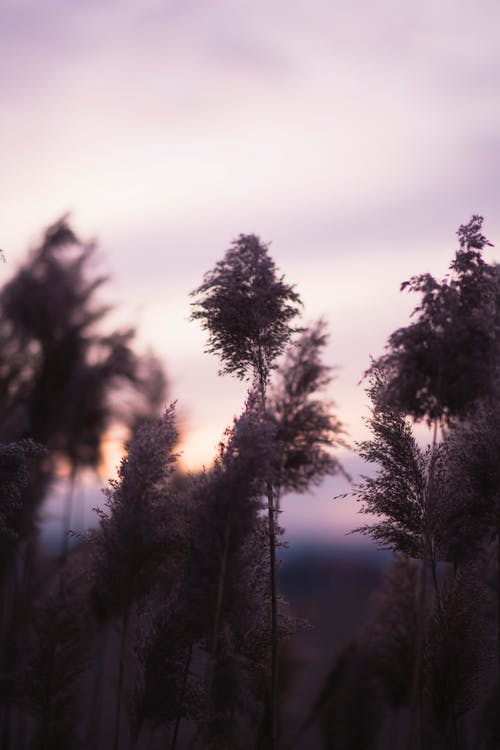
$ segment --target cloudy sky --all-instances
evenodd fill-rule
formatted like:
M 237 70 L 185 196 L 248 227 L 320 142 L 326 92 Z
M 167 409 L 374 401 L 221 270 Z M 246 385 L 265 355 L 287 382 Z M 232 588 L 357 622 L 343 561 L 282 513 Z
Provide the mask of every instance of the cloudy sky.
M 485 232 L 498 247 L 500 240 L 499 198 L 500 114 L 500 5 L 492 0 L 421 0 L 410 4 L 392 0 L 21 0 L 2 0 L 0 11 L 0 178 L 1 246 L 8 260 L 0 269 L 7 277 L 45 226 L 68 210 L 81 237 L 98 237 L 105 266 L 114 276 L 107 293 L 119 304 L 116 320 L 137 323 L 142 346 L 151 346 L 164 358 L 185 424 L 184 459 L 189 467 L 209 462 L 223 428 L 240 409 L 245 387 L 217 376 L 217 360 L 203 354 L 204 336 L 189 318 L 189 294 L 238 234 L 254 232 L 269 243 L 277 265 L 304 298 L 306 321 L 325 315 L 332 331 L 327 361 L 338 368 L 331 394 L 353 439 L 362 438 L 366 401 L 360 379 L 371 355 L 379 355 L 391 330 L 405 323 L 415 301 L 398 293 L 399 283 L 416 272 L 444 273 L 455 246 L 454 231 L 476 211 L 486 216 Z M 307 523 L 324 525 L 332 507 L 324 501 L 321 511 L 307 512 Z M 305 506 L 290 504 L 289 523 L 301 524 Z M 329 485 L 318 493 L 329 497 Z

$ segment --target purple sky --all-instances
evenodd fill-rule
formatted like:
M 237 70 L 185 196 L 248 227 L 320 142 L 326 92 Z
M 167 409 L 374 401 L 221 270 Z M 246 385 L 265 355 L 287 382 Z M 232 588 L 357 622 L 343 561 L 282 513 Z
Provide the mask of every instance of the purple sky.
M 388 333 L 405 322 L 415 300 L 398 294 L 399 283 L 416 272 L 444 273 L 455 246 L 454 231 L 475 212 L 484 213 L 486 234 L 498 245 L 500 238 L 498 161 L 500 154 L 500 6 L 492 0 L 404 3 L 394 0 L 272 0 L 2 0 L 0 11 L 0 158 L 1 245 L 9 263 L 0 268 L 7 276 L 43 227 L 69 209 L 82 237 L 97 236 L 114 279 L 108 290 L 121 305 L 115 319 L 137 323 L 144 346 L 151 345 L 164 357 L 185 423 L 184 457 L 189 466 L 209 461 L 223 428 L 240 409 L 245 388 L 239 383 L 217 378 L 217 360 L 203 354 L 204 336 L 196 325 L 188 322 L 190 293 L 239 233 L 254 232 L 270 242 L 276 263 L 304 298 L 306 321 L 324 315 L 330 323 L 331 344 L 327 360 L 339 367 L 332 394 L 354 440 L 364 435 L 365 396 L 358 382 L 372 355 L 379 355 Z

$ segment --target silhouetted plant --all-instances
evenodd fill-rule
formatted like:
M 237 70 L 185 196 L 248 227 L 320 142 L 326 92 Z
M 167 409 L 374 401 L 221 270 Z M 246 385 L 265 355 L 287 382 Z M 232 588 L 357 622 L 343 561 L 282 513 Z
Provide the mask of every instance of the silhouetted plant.
M 25 494 L 24 533 L 27 537 L 33 530 L 37 509 L 45 493 L 57 463 L 69 464 L 73 476 L 83 466 L 95 468 L 101 457 L 100 450 L 104 433 L 116 413 L 116 407 L 111 398 L 112 393 L 125 384 L 140 386 L 137 357 L 130 347 L 134 333 L 130 330 L 101 333 L 97 327 L 103 324 L 110 307 L 98 302 L 97 295 L 106 278 L 91 272 L 96 250 L 95 243 L 82 243 L 64 217 L 46 230 L 40 245 L 33 250 L 28 260 L 0 292 L 0 410 L 2 414 L 0 425 L 0 439 L 9 440 L 30 437 L 46 446 L 49 452 Z
M 234 374 L 241 379 L 252 376 L 260 388 L 262 416 L 264 420 L 266 388 L 271 370 L 276 366 L 276 359 L 284 350 L 294 331 L 290 322 L 298 313 L 300 302 L 298 294 L 277 275 L 275 265 L 268 253 L 268 248 L 254 235 L 240 235 L 212 271 L 206 274 L 202 285 L 192 292 L 198 299 L 193 305 L 192 319 L 201 321 L 202 327 L 209 332 L 208 352 L 219 354 L 223 365 L 221 373 Z M 272 736 L 274 748 L 278 745 L 277 730 L 277 609 L 275 552 L 276 548 L 275 505 L 273 479 L 270 472 L 267 478 L 268 517 L 270 554 L 271 607 L 272 632 L 271 669 Z
M 462 745 L 458 740 L 462 734 L 458 724 L 459 719 L 476 704 L 480 694 L 481 680 L 491 659 L 491 644 L 488 632 L 484 589 L 480 579 L 471 568 L 454 576 L 449 576 L 441 588 L 440 602 L 429 622 L 424 654 L 425 690 L 430 706 L 430 720 L 439 733 L 447 739 L 450 748 L 458 748 Z
M 215 711 L 219 717 L 216 723 L 220 730 L 222 712 L 231 725 L 239 719 L 229 705 L 223 710 L 221 702 L 224 691 L 218 690 L 218 706 L 214 702 L 215 679 L 220 679 L 219 656 L 222 634 L 238 649 L 233 658 L 244 661 L 241 633 L 251 631 L 256 617 L 262 618 L 262 614 L 270 600 L 260 598 L 264 581 L 259 580 L 259 586 L 249 593 L 247 581 L 254 573 L 258 558 L 258 549 L 254 547 L 252 559 L 250 542 L 260 521 L 259 516 L 268 468 L 270 450 L 272 446 L 269 425 L 261 420 L 258 396 L 251 392 L 244 412 L 227 432 L 214 467 L 197 478 L 192 496 L 193 512 L 193 527 L 190 541 L 192 550 L 188 563 L 188 590 L 186 594 L 191 603 L 190 611 L 197 614 L 208 652 L 207 675 L 207 712 L 201 729 L 205 742 L 214 741 L 211 734 L 212 721 Z M 261 564 L 259 570 L 262 575 L 263 569 Z
M 129 446 L 127 455 L 122 459 L 117 480 L 110 480 L 107 490 L 107 510 L 99 510 L 100 528 L 89 536 L 94 555 L 93 572 L 96 589 L 105 606 L 111 613 L 120 615 L 121 627 L 114 747 L 118 746 L 120 730 L 120 716 L 125 664 L 125 652 L 132 604 L 146 595 L 153 585 L 155 573 L 165 552 L 176 537 L 176 516 L 168 508 L 168 483 L 176 457 L 172 452 L 178 437 L 174 422 L 174 406 L 171 405 L 160 420 L 148 422 L 138 429 Z
M 20 519 L 23 513 L 23 491 L 30 481 L 30 469 L 35 460 L 46 454 L 46 450 L 41 446 L 28 439 L 16 443 L 0 444 L 0 574 L 2 574 L 7 562 L 12 556 L 21 537 L 21 526 Z
M 359 453 L 367 461 L 379 467 L 373 477 L 364 477 L 352 493 L 362 503 L 361 512 L 373 514 L 380 519 L 355 530 L 372 537 L 379 547 L 392 550 L 422 560 L 419 602 L 417 609 L 417 625 L 414 658 L 414 672 L 412 694 L 412 737 L 416 738 L 417 702 L 422 700 L 422 659 L 427 608 L 427 569 L 431 572 L 436 596 L 439 600 L 437 561 L 446 557 L 446 543 L 441 548 L 441 543 L 446 536 L 443 532 L 442 498 L 446 497 L 445 484 L 446 473 L 442 446 L 437 445 L 435 431 L 432 445 L 423 450 L 416 441 L 410 423 L 398 409 L 379 396 L 386 386 L 385 373 L 373 367 L 368 392 L 374 405 L 371 416 L 367 421 L 374 437 L 359 444 Z
M 141 359 L 130 349 L 134 334 L 132 330 L 102 332 L 109 307 L 99 302 L 99 292 L 106 279 L 94 271 L 96 248 L 94 243 L 84 243 L 76 235 L 65 216 L 46 231 L 40 243 L 0 292 L 0 440 L 13 440 L 28 437 L 43 443 L 47 451 L 33 454 L 32 471 L 19 499 L 11 495 L 8 504 L 0 503 L 12 534 L 0 550 L 1 566 L 9 555 L 12 564 L 5 575 L 10 609 L 3 608 L 2 633 L 14 630 L 19 620 L 14 608 L 20 608 L 26 618 L 36 585 L 34 573 L 35 539 L 39 507 L 56 473 L 68 472 L 71 485 L 66 502 L 63 523 L 64 532 L 70 529 L 74 486 L 78 472 L 83 466 L 95 469 L 100 461 L 104 434 L 111 423 L 116 420 L 132 427 L 137 414 L 124 413 L 116 397 L 118 390 L 137 406 L 138 402 L 137 390 L 148 386 L 146 397 L 142 396 L 141 412 L 152 414 L 159 401 L 159 371 L 150 358 Z M 13 669 L 16 650 L 9 639 L 9 670 Z M 22 561 L 12 560 L 12 553 L 21 551 Z M 66 553 L 68 536 L 63 535 L 63 552 Z M 6 484 L 0 491 L 11 493 Z
M 234 374 L 242 380 L 254 374 L 262 386 L 267 383 L 270 372 L 289 340 L 292 332 L 290 321 L 297 315 L 300 299 L 292 286 L 285 284 L 282 277 L 278 277 L 275 265 L 268 253 L 268 246 L 263 244 L 256 235 L 241 235 L 234 241 L 222 260 L 217 263 L 214 269 L 205 275 L 203 284 L 191 293 L 199 298 L 193 305 L 192 320 L 201 320 L 201 325 L 209 334 L 207 352 L 219 355 L 223 364 L 222 373 Z
M 385 574 L 381 586 L 373 596 L 370 616 L 366 625 L 361 631 L 360 638 L 370 652 L 375 673 L 390 706 L 396 712 L 409 705 L 415 656 L 416 628 L 418 617 L 418 567 L 407 557 L 399 553 Z
M 31 479 L 34 466 L 45 453 L 45 449 L 30 440 L 23 440 L 18 442 L 4 445 L 0 444 L 0 728 L 4 745 L 10 732 L 11 709 L 14 698 L 15 686 L 13 676 L 18 668 L 17 660 L 19 652 L 26 650 L 20 633 L 21 625 L 25 618 L 23 602 L 20 596 L 20 577 L 15 565 L 15 556 L 22 539 L 23 497 L 23 493 Z
M 376 438 L 361 445 L 361 453 L 367 459 L 382 466 L 377 476 L 363 480 L 360 493 L 365 502 L 364 510 L 383 516 L 383 521 L 361 528 L 380 543 L 422 559 L 423 566 L 412 712 L 416 714 L 417 689 L 421 692 L 420 658 L 426 618 L 425 569 L 429 565 L 433 576 L 438 615 L 443 617 L 440 627 L 445 628 L 445 616 L 437 579 L 436 564 L 439 559 L 449 560 L 456 565 L 473 558 L 484 534 L 484 520 L 479 520 L 481 500 L 466 500 L 470 480 L 458 465 L 462 460 L 456 449 L 460 440 L 461 430 L 447 437 L 444 445 L 437 444 L 437 427 L 473 416 L 481 398 L 494 399 L 497 389 L 499 315 L 499 286 L 497 269 L 483 261 L 481 250 L 489 243 L 481 231 L 483 218 L 475 214 L 469 223 L 458 229 L 459 247 L 450 266 L 450 274 L 440 282 L 428 273 L 414 277 L 401 286 L 421 295 L 421 303 L 414 309 L 415 322 L 396 331 L 389 337 L 386 354 L 374 361 L 369 371 L 372 377 L 370 392 L 375 408 L 370 424 Z M 418 446 L 403 415 L 434 424 L 434 435 L 431 448 L 424 452 Z M 474 526 L 478 535 L 467 550 L 467 533 Z M 475 516 L 470 514 L 475 503 Z
M 272 740 L 271 725 L 273 718 L 270 710 L 269 691 L 270 686 L 269 651 L 272 645 L 273 633 L 268 614 L 271 603 L 271 592 L 269 586 L 269 563 L 270 557 L 266 519 L 260 516 L 251 533 L 244 541 L 241 548 L 240 571 L 235 607 L 231 611 L 229 620 L 234 651 L 241 657 L 242 673 L 245 677 L 244 690 L 244 702 L 231 718 L 234 733 L 241 736 L 242 747 L 268 747 Z M 309 624 L 293 615 L 285 597 L 277 593 L 278 625 L 277 639 L 281 645 Z
M 148 725 L 154 730 L 162 726 L 170 727 L 172 732 L 171 749 L 176 747 L 181 720 L 186 717 L 196 721 L 202 704 L 203 689 L 201 675 L 193 674 L 192 661 L 193 650 L 197 647 L 195 634 L 190 626 L 191 614 L 187 608 L 184 596 L 185 579 L 180 577 L 178 585 L 165 599 L 160 589 L 140 614 L 139 625 L 139 638 L 136 645 L 136 652 L 141 669 L 138 675 L 133 707 L 134 723 L 134 735 L 137 741 L 143 728 Z
M 497 615 L 498 631 L 497 646 L 498 674 L 500 674 L 500 470 L 499 466 L 500 446 L 500 431 L 499 427 L 500 403 L 498 399 L 489 398 L 477 403 L 474 413 L 467 421 L 453 429 L 447 437 L 445 444 L 447 451 L 450 478 L 449 489 L 452 497 L 447 507 L 450 551 L 450 557 L 457 567 L 476 559 L 484 547 L 491 541 L 495 541 L 497 566 L 495 587 L 497 600 Z
M 498 420 L 500 416 L 500 407 L 497 399 L 477 402 L 475 410 L 468 420 L 456 426 L 446 435 L 444 445 L 448 472 L 449 500 L 445 510 L 447 514 L 448 538 L 450 549 L 449 559 L 457 565 L 463 564 L 477 557 L 485 543 L 498 537 L 500 517 L 500 470 L 498 464 L 498 458 L 500 454 L 500 432 L 498 428 Z
M 83 601 L 79 594 L 81 588 L 78 579 L 79 573 L 66 571 L 67 579 L 59 582 L 55 591 L 47 593 L 35 608 L 32 634 L 23 658 L 22 671 L 19 676 L 20 690 L 20 702 L 26 704 L 29 710 L 37 719 L 34 736 L 30 745 L 35 750 L 63 750 L 80 747 L 78 732 L 78 698 L 81 692 L 80 680 L 89 662 L 89 622 Z
M 332 448 L 345 445 L 343 437 L 345 433 L 342 424 L 333 413 L 334 404 L 321 397 L 332 381 L 332 368 L 322 363 L 322 353 L 328 341 L 325 320 L 319 320 L 304 331 L 293 345 L 289 347 L 284 361 L 278 369 L 278 378 L 274 381 L 268 401 L 268 415 L 275 425 L 276 441 L 274 468 L 277 496 L 283 491 L 305 492 L 312 484 L 319 484 L 325 476 L 344 472 L 342 466 L 332 453 Z
M 381 401 L 419 420 L 440 421 L 465 416 L 476 400 L 496 391 L 498 361 L 499 295 L 498 271 L 483 260 L 481 253 L 485 245 L 491 245 L 481 231 L 483 220 L 482 216 L 474 215 L 468 224 L 461 226 L 458 231 L 459 247 L 450 266 L 451 274 L 439 282 L 429 273 L 416 276 L 402 284 L 400 288 L 421 294 L 421 303 L 414 309 L 415 322 L 394 332 L 388 339 L 387 353 L 375 361 L 371 369 L 382 370 L 385 374 L 384 389 L 377 394 Z
M 441 447 L 435 446 L 423 449 L 418 445 L 410 423 L 401 412 L 387 405 L 382 407 L 378 397 L 380 389 L 384 387 L 383 374 L 374 370 L 368 392 L 375 405 L 367 422 L 374 437 L 359 444 L 359 455 L 366 461 L 378 467 L 375 476 L 366 477 L 354 488 L 353 496 L 362 503 L 360 512 L 371 514 L 381 518 L 355 530 L 372 537 L 379 547 L 402 553 L 414 558 L 426 559 L 435 575 L 436 562 L 443 557 L 437 543 L 440 537 L 440 499 L 444 491 L 443 486 L 444 465 Z
M 178 437 L 175 425 L 175 406 L 171 405 L 160 419 L 148 422 L 140 427 L 128 446 L 127 452 L 120 465 L 117 479 L 110 480 L 106 491 L 106 509 L 98 511 L 100 524 L 98 530 L 90 533 L 90 540 L 93 544 L 95 581 L 110 609 L 120 611 L 125 604 L 134 600 L 150 587 L 152 573 L 164 548 L 166 521 L 172 522 L 165 499 L 165 485 L 174 470 L 176 455 L 172 452 Z

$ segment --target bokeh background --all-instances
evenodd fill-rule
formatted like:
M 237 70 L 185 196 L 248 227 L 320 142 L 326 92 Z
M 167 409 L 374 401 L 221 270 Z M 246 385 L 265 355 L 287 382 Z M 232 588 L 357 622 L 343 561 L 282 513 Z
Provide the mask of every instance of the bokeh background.
M 183 423 L 182 461 L 188 469 L 210 463 L 222 431 L 241 407 L 246 385 L 217 376 L 218 360 L 203 353 L 205 337 L 197 325 L 189 322 L 189 295 L 238 234 L 254 232 L 269 243 L 277 265 L 304 298 L 306 322 L 324 315 L 332 333 L 326 361 L 338 368 L 330 394 L 353 442 L 364 437 L 367 405 L 361 379 L 371 356 L 379 355 L 390 332 L 406 322 L 415 300 L 399 292 L 399 282 L 420 271 L 444 275 L 455 245 L 454 231 L 474 213 L 484 214 L 487 237 L 500 243 L 498 158 L 500 154 L 500 6 L 491 0 L 402 3 L 392 0 L 271 0 L 3 0 L 0 10 L 0 215 L 0 241 L 7 263 L 0 265 L 1 280 L 7 280 L 46 226 L 68 210 L 81 237 L 96 237 L 102 249 L 102 267 L 113 275 L 105 293 L 118 303 L 113 320 L 136 325 L 141 345 L 153 348 L 164 360 Z M 311 498 L 288 498 L 283 521 L 290 537 L 340 538 L 357 523 L 355 502 L 331 500 L 348 485 L 339 479 L 326 481 Z M 354 453 L 343 452 L 344 465 L 355 477 L 361 468 Z M 109 472 L 120 458 L 118 438 L 109 458 Z M 88 507 L 95 504 L 93 488 L 88 488 Z M 498 248 L 489 248 L 488 261 L 498 256 Z

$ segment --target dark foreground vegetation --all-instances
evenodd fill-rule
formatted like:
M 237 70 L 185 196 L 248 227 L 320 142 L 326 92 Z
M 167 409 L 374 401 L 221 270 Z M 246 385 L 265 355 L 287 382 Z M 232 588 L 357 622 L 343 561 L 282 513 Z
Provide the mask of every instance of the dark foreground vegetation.
M 346 444 L 343 427 L 325 396 L 332 370 L 322 360 L 327 337 L 325 321 L 302 325 L 300 295 L 278 273 L 265 245 L 255 235 L 240 235 L 193 293 L 192 317 L 208 332 L 208 351 L 220 358 L 220 374 L 249 381 L 246 402 L 222 438 L 212 467 L 188 477 L 177 468 L 175 403 L 167 406 L 167 380 L 156 357 L 136 353 L 133 330 L 107 330 L 107 307 L 98 300 L 104 279 L 94 273 L 94 245 L 80 242 L 65 218 L 47 230 L 41 243 L 0 292 L 0 750 L 101 750 L 330 748 L 334 749 L 485 750 L 500 748 L 500 386 L 500 271 L 483 258 L 482 217 L 476 216 L 458 230 L 458 249 L 442 282 L 425 273 L 401 285 L 420 297 L 410 324 L 390 335 L 384 355 L 372 362 L 365 379 L 372 404 L 371 438 L 357 447 L 360 454 L 373 468 L 352 490 L 371 522 L 359 528 L 381 548 L 379 560 L 336 552 L 293 554 L 286 548 L 279 512 L 288 492 L 305 493 L 326 476 L 344 473 L 334 449 Z M 129 436 L 117 478 L 108 483 L 96 527 L 70 545 L 75 489 L 82 473 L 97 470 L 109 429 L 118 424 Z M 41 507 L 55 481 L 64 476 L 68 487 L 57 554 L 40 546 L 39 532 Z M 423 447 L 415 438 L 413 422 L 426 421 L 431 443 Z

